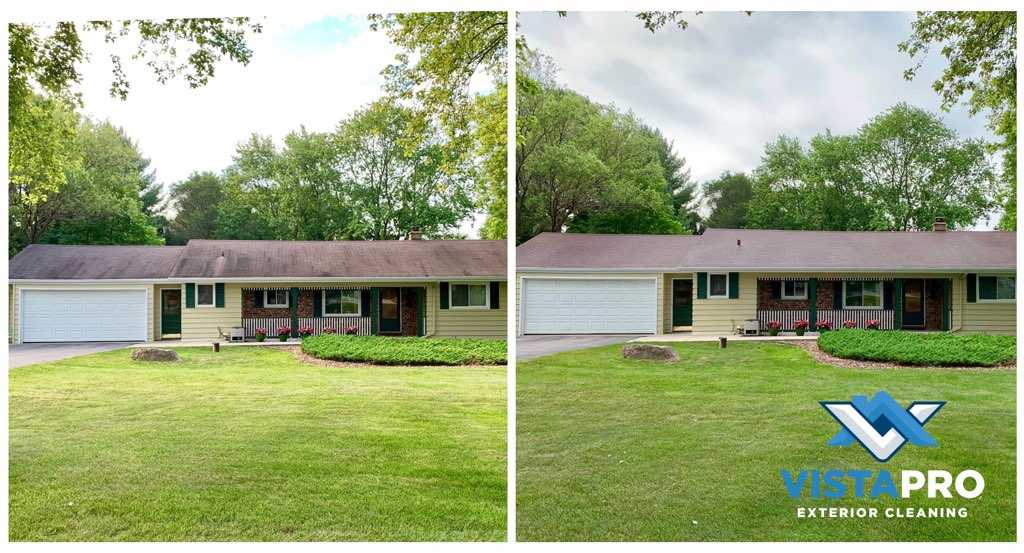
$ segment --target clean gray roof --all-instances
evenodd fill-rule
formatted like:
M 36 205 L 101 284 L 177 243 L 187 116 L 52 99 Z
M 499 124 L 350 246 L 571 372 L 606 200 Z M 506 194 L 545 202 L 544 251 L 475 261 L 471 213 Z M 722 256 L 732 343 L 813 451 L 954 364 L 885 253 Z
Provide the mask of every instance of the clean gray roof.
M 758 270 L 882 270 L 895 271 L 932 270 L 966 271 L 971 270 L 1016 270 L 1016 235 L 1010 232 L 949 231 L 943 232 L 872 232 L 709 229 L 701 236 L 542 234 L 517 247 L 518 268 L 634 270 L 646 268 L 671 270 L 710 269 Z
M 43 280 L 58 279 L 88 280 L 107 279 L 165 279 L 174 267 L 185 246 L 118 246 L 96 245 L 53 245 L 33 244 L 28 246 L 9 261 L 9 279 L 39 279 Z
M 670 270 L 679 267 L 682 258 L 701 237 L 682 235 L 642 235 L 612 234 L 542 233 L 517 247 L 517 268 L 556 268 L 579 269 L 605 268 Z
M 428 278 L 459 277 L 506 278 L 506 241 L 476 240 L 340 241 L 311 242 L 289 241 L 192 240 L 185 246 L 98 246 L 30 245 L 9 261 L 9 278 L 25 280 L 92 279 L 277 278 Z
M 506 277 L 506 241 L 482 240 L 329 241 L 316 242 L 288 241 L 191 240 L 171 274 L 171 278 L 322 277 L 368 278 L 377 277 Z

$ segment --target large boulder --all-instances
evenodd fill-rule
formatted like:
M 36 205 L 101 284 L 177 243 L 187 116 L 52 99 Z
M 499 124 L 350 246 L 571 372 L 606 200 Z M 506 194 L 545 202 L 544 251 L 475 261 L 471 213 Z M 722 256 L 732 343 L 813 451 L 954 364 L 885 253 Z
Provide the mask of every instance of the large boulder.
M 149 348 L 138 348 L 133 351 L 131 356 L 133 360 L 140 361 L 154 361 L 175 362 L 180 360 L 179 355 L 175 351 L 167 349 Z
M 680 358 L 674 348 L 666 346 L 660 346 L 642 343 L 631 343 L 625 345 L 622 350 L 624 358 L 665 361 L 676 361 Z

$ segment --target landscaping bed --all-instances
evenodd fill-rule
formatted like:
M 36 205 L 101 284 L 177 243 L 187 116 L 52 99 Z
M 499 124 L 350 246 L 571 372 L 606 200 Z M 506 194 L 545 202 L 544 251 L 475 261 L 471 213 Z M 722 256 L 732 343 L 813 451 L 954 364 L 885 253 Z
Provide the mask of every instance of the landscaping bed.
M 507 363 L 507 346 L 505 340 L 445 338 L 395 337 L 337 335 L 327 334 L 303 339 L 302 351 L 311 356 L 324 360 L 359 362 L 387 365 L 501 365 Z
M 943 333 L 921 333 L 902 331 L 878 331 L 858 329 L 845 329 L 823 333 L 818 339 L 818 346 L 823 352 L 840 358 L 923 366 L 995 366 L 1008 364 L 1016 359 L 1016 340 L 1014 336 L 974 335 Z

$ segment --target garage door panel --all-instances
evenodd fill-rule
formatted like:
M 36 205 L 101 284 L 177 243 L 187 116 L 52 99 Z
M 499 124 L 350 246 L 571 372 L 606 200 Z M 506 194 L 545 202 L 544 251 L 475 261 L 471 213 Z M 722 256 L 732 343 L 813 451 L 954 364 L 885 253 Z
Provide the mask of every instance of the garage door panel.
M 23 342 L 91 341 L 143 341 L 147 339 L 147 294 L 145 289 L 118 290 L 23 290 L 22 316 Z
M 650 279 L 525 279 L 524 284 L 525 295 L 524 306 L 524 333 L 530 334 L 619 333 L 654 333 L 656 326 L 656 283 Z

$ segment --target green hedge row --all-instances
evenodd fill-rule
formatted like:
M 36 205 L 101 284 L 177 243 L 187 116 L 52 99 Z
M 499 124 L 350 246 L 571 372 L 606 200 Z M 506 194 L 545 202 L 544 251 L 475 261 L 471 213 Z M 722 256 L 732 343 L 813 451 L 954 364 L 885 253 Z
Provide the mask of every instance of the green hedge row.
M 505 340 L 403 337 L 361 336 L 323 334 L 302 340 L 302 348 L 305 353 L 315 357 L 328 360 L 364 362 L 386 365 L 487 365 L 507 364 L 507 346 Z
M 992 366 L 1006 363 L 1016 358 L 1016 340 L 1015 336 L 974 335 L 943 333 L 925 333 L 901 331 L 884 331 L 857 329 L 841 329 L 823 333 L 818 339 L 820 350 L 837 357 L 861 360 L 878 361 L 927 366 Z

